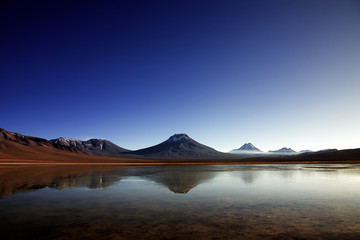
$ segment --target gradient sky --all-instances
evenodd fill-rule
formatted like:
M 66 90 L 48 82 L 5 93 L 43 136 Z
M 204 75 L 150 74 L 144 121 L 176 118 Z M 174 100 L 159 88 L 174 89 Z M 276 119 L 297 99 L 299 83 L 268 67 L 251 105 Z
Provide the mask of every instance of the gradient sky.
M 72 1 L 9 1 L 0 2 L 1 51 L 0 58 L 1 102 L 0 127 L 27 135 L 42 137 L 48 139 L 60 137 L 85 139 L 92 138 L 104 138 L 128 149 L 139 149 L 160 143 L 175 133 L 186 133 L 195 140 L 221 151 L 229 151 L 249 141 L 262 150 L 274 150 L 286 146 L 298 151 L 304 149 L 317 150 L 327 148 L 360 148 L 360 1 L 319 1 L 315 0 L 251 1 Z

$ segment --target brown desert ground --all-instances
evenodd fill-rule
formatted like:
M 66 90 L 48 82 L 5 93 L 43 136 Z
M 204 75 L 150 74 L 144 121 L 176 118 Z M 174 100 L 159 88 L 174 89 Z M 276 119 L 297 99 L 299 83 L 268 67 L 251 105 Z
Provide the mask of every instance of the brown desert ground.
M 274 157 L 268 156 L 264 157 L 232 156 L 227 159 L 197 159 L 193 160 L 153 159 L 127 158 L 96 156 L 83 153 L 78 151 L 65 149 L 57 149 L 49 145 L 30 142 L 26 144 L 22 144 L 14 141 L 4 141 L 0 143 L 0 165 L 7 165 L 29 164 L 34 165 L 151 165 L 180 164 L 250 164 L 287 163 L 360 163 L 360 149 L 353 149 L 318 153 L 295 155 L 297 156 L 278 156 Z

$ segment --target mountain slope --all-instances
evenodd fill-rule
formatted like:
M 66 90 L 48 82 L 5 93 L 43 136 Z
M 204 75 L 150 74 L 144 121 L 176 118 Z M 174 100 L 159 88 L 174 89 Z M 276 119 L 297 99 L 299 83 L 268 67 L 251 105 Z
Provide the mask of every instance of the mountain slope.
M 251 154 L 262 153 L 262 151 L 254 146 L 252 143 L 245 143 L 245 144 L 240 147 L 241 148 L 231 150 L 229 153 L 238 154 Z
M 82 157 L 86 155 L 76 149 L 69 146 L 60 145 L 49 141 L 45 139 L 41 138 L 34 137 L 21 135 L 21 134 L 8 131 L 0 128 L 0 159 L 26 159 L 30 160 L 49 159 L 59 159 L 68 158 L 73 156 L 77 156 Z
M 269 153 L 280 154 L 297 154 L 297 152 L 290 148 L 282 147 L 284 148 L 282 148 L 278 150 L 269 151 Z
M 130 162 L 137 162 L 140 160 L 134 158 L 130 159 L 126 158 L 98 156 L 86 153 L 74 147 L 56 143 L 57 142 L 52 142 L 42 138 L 21 135 L 21 134 L 8 131 L 0 128 L 0 163 L 29 163 L 44 164 L 51 163 L 49 164 L 80 163 L 84 163 L 88 164 L 95 163 L 121 163 L 125 161 Z
M 212 158 L 229 157 L 228 154 L 223 153 L 219 152 L 214 149 L 199 143 L 192 139 L 186 134 L 175 134 L 165 141 L 157 145 L 147 148 L 142 149 L 135 151 L 128 152 L 128 154 L 153 158 L 159 158 L 182 159 L 201 159 Z
M 10 150 L 8 146 L 11 145 L 15 146 L 16 145 L 23 146 L 31 148 L 32 147 L 44 147 L 44 149 L 54 149 L 66 151 L 71 152 L 79 152 L 78 150 L 70 146 L 66 146 L 55 143 L 52 142 L 42 138 L 35 137 L 22 135 L 22 134 L 11 132 L 4 129 L 0 128 L 0 150 L 4 153 L 8 152 Z
M 92 139 L 85 141 L 80 140 L 76 139 L 68 139 L 60 137 L 60 138 L 49 140 L 52 142 L 60 145 L 73 147 L 74 148 L 86 153 L 94 155 L 103 156 L 119 156 L 123 153 L 125 152 L 129 152 L 131 150 L 129 150 L 122 148 L 107 140 L 101 139 Z

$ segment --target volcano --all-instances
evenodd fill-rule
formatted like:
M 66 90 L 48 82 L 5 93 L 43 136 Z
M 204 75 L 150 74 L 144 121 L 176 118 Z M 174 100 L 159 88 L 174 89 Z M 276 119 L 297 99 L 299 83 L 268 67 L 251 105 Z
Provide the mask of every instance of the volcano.
M 176 134 L 172 136 L 167 140 L 157 145 L 150 147 L 134 151 L 128 152 L 128 154 L 144 156 L 145 157 L 154 158 L 185 159 L 206 159 L 221 158 L 228 157 L 228 154 L 217 151 L 214 149 L 200 143 L 194 140 L 187 135 L 183 133 L 181 134 Z
M 240 147 L 241 148 L 235 149 L 230 151 L 229 153 L 236 154 L 253 154 L 262 153 L 262 151 L 254 146 L 252 143 L 245 143 L 245 144 Z

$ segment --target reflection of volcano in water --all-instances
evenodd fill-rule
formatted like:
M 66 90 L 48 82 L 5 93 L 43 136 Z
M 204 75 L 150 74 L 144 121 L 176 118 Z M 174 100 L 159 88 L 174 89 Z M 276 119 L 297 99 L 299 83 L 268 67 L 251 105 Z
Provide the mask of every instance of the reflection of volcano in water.
M 236 177 L 234 178 L 239 178 L 246 184 L 251 184 L 255 182 L 256 180 L 262 173 L 261 171 L 246 170 L 243 170 L 239 171 L 235 171 L 231 172 L 231 176 Z
M 175 166 L 153 167 L 94 167 L 56 166 L 51 167 L 21 167 L 4 170 L 0 170 L 0 198 L 7 195 L 17 194 L 22 192 L 39 190 L 47 187 L 60 190 L 64 189 L 81 188 L 99 189 L 106 188 L 125 177 L 131 176 L 135 176 L 158 183 L 166 187 L 171 191 L 175 193 L 184 194 L 188 192 L 196 186 L 213 178 L 218 171 L 215 166 Z
M 248 184 L 252 184 L 255 180 L 258 177 L 259 173 L 254 171 L 240 171 L 242 172 L 237 172 L 240 174 L 241 178 L 244 182 L 244 183 Z
M 22 192 L 38 190 L 47 187 L 57 189 L 59 190 L 84 187 L 92 189 L 99 189 L 108 187 L 116 182 L 121 180 L 120 174 L 115 175 L 115 174 L 97 169 L 81 168 L 73 169 L 58 167 L 43 167 L 41 168 L 30 168 L 18 169 L 0 175 L 0 198 L 7 195 L 17 194 Z
M 199 168 L 194 166 L 185 166 L 181 167 L 177 166 L 178 167 L 168 166 L 170 167 L 163 168 L 159 171 L 153 173 L 144 177 L 148 179 L 156 182 L 165 186 L 170 190 L 175 193 L 180 194 L 185 194 L 198 185 L 209 180 L 215 176 L 215 171 L 204 171 L 204 167 Z

